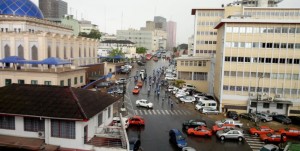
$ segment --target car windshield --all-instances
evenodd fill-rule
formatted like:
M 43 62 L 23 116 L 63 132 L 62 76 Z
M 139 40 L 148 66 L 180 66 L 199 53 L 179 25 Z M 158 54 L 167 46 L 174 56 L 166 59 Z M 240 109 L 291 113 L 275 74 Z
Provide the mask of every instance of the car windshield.
M 226 133 L 230 131 L 230 129 L 224 129 L 223 131 Z
M 222 119 L 221 121 L 223 124 L 226 120 L 227 119 Z
M 177 135 L 176 139 L 179 140 L 184 140 L 185 138 L 181 135 Z
M 273 136 L 272 135 L 272 133 L 265 134 L 269 137 Z

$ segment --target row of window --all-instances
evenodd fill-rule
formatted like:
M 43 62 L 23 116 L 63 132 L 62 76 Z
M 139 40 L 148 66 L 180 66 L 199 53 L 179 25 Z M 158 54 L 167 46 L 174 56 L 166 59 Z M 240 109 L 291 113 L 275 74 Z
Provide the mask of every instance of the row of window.
M 5 86 L 12 84 L 12 79 L 5 79 Z M 29 84 L 36 85 L 38 84 L 38 80 L 31 80 L 31 83 Z M 21 79 L 18 79 L 18 84 L 25 84 L 25 80 Z M 68 79 L 67 82 L 67 86 L 71 86 L 72 80 L 73 79 Z M 78 83 L 78 78 L 76 77 L 74 77 L 74 85 L 77 85 Z M 52 85 L 51 81 L 44 81 L 44 85 Z M 65 81 L 63 80 L 60 81 L 60 86 L 65 86 Z M 83 83 L 83 76 L 80 76 L 80 83 Z
M 183 66 L 206 66 L 206 62 L 208 61 L 180 61 L 180 65 Z
M 276 105 L 276 109 L 283 109 L 283 104 L 281 103 L 277 103 Z M 263 103 L 263 108 L 268 109 L 270 108 L 270 103 Z M 251 102 L 251 105 L 249 106 L 254 107 L 256 108 L 257 106 L 257 102 Z
M 279 79 L 294 80 L 298 80 L 300 79 L 299 74 L 283 73 L 271 73 L 255 72 L 249 72 L 233 71 L 224 71 L 224 76 L 243 77 L 254 77 L 252 78 L 261 77 L 275 79 Z
M 287 49 L 285 48 L 292 49 L 300 49 L 300 43 L 280 43 L 264 42 L 226 42 L 225 45 L 225 47 L 232 48 L 278 48 Z
M 198 12 L 198 16 L 210 16 L 208 17 L 213 16 L 218 16 L 223 17 L 224 13 L 225 12 L 217 11 L 206 11 L 204 12 Z
M 198 24 L 196 25 L 200 26 L 198 25 L 205 26 L 213 26 L 213 27 L 217 25 L 219 22 L 213 22 L 205 21 L 201 21 L 203 22 L 198 22 Z
M 256 57 L 232 57 L 226 56 L 225 59 L 226 62 L 239 62 L 244 63 L 242 62 L 255 63 L 265 63 L 288 64 L 300 64 L 300 59 L 286 58 L 266 58 L 258 57 L 260 58 Z
M 217 41 L 198 41 L 195 43 L 200 44 L 217 44 Z
M 207 81 L 208 77 L 208 73 L 204 72 L 187 72 L 179 71 L 178 74 L 178 79 L 185 80 L 194 80 L 203 81 Z
M 299 93 L 300 90 L 298 89 L 278 88 L 259 87 L 257 88 L 258 87 L 241 86 L 235 86 L 223 85 L 223 90 L 230 91 L 238 91 L 242 92 L 242 91 L 247 93 L 250 92 L 258 92 L 256 91 L 261 92 L 277 94 L 283 94 L 283 93 L 288 95 L 291 94 L 295 94 Z
M 211 54 L 216 54 L 216 50 L 196 50 L 196 53 L 200 53 L 203 54 L 201 53 L 208 54 L 206 53 Z
M 296 34 L 300 34 L 300 28 L 290 27 L 226 27 L 226 32 L 229 33 L 243 33 L 241 34 L 248 33 L 250 34 L 255 33 L 267 33 L 271 34 L 278 33 L 278 34 L 283 33 Z
M 251 12 L 247 11 L 243 14 L 245 15 L 256 16 L 300 16 L 300 12 L 298 11 L 274 11 L 275 12 L 271 11 L 273 12 L 259 11 L 255 11 Z
M 197 35 L 217 35 L 217 32 L 205 31 L 197 31 Z
M 1 28 L 1 32 L 8 32 L 9 31 L 8 28 Z M 14 28 L 14 32 L 19 32 L 20 33 L 21 32 L 21 28 Z M 36 31 L 34 29 L 30 29 L 28 30 L 30 33 L 34 33 Z

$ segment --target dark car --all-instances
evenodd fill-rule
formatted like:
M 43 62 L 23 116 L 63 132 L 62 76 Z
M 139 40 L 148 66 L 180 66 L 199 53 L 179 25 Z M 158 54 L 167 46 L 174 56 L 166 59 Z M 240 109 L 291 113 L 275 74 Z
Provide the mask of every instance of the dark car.
M 191 119 L 193 120 L 184 121 L 182 125 L 182 127 L 185 131 L 186 130 L 190 128 L 194 128 L 200 126 L 206 126 L 206 121 L 205 121 L 201 119 Z
M 98 84 L 95 86 L 98 88 L 105 88 L 109 87 L 111 83 L 109 82 L 102 82 Z
M 187 143 L 184 136 L 183 135 L 178 129 L 171 129 L 169 132 L 169 141 L 177 146 L 177 147 L 182 148 L 187 146 Z
M 129 151 L 138 151 L 139 150 L 141 145 L 141 141 L 137 138 L 130 138 L 129 141 Z
M 283 124 L 291 124 L 292 123 L 291 118 L 290 120 L 287 116 L 283 115 L 274 115 L 273 118 L 273 120 L 279 122 Z
M 234 120 L 238 120 L 238 115 L 236 111 L 229 111 L 226 113 L 226 117 L 231 118 Z
M 292 123 L 296 125 L 300 125 L 300 116 L 289 116 L 290 120 L 291 118 Z
M 139 61 L 136 63 L 140 66 L 145 66 L 145 63 L 144 63 L 140 61 Z
M 242 118 L 247 119 L 251 121 L 254 121 L 255 119 L 255 114 L 251 113 L 241 113 L 239 116 Z
M 113 94 L 117 93 L 118 88 L 116 87 L 112 87 L 108 89 L 107 92 L 109 94 Z

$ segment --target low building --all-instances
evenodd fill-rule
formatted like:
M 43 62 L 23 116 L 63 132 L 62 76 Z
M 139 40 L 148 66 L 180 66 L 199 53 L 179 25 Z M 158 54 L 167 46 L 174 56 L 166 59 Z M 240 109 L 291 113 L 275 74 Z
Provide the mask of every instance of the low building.
M 98 55 L 100 55 L 102 57 L 106 57 L 112 50 L 116 49 L 120 50 L 124 53 L 126 58 L 135 58 L 139 56 L 136 52 L 136 50 L 135 43 L 132 42 L 128 40 L 107 40 L 100 42 L 100 44 L 98 50 Z
M 94 149 L 99 150 L 106 150 L 112 147 L 116 149 L 125 150 L 127 147 L 126 141 L 124 141 L 120 138 L 126 138 L 126 130 L 124 136 L 116 135 L 112 142 L 108 142 L 112 137 L 108 138 L 103 135 L 108 129 L 107 125 L 109 125 L 112 120 L 113 112 L 113 104 L 117 102 L 120 98 L 111 96 L 100 92 L 96 92 L 76 88 L 56 86 L 24 85 L 13 84 L 8 86 L 0 88 L 0 100 L 1 104 L 0 109 L 0 135 L 28 138 L 38 138 L 44 140 L 44 145 L 54 145 L 58 146 L 62 149 L 64 148 L 84 150 L 90 150 Z M 12 147 L 21 148 L 27 144 L 19 144 L 15 142 L 8 142 Z M 8 145 L 4 139 L 0 141 L 0 145 Z M 124 135 L 124 131 L 120 133 Z

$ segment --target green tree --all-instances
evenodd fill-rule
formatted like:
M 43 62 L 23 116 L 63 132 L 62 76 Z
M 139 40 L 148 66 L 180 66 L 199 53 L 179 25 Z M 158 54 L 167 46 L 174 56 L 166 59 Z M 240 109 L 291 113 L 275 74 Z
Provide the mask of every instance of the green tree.
M 178 47 L 173 47 L 173 51 L 174 53 L 178 51 L 177 48 Z
M 137 47 L 136 49 L 136 53 L 141 54 L 145 54 L 147 51 L 147 49 L 143 47 Z
M 174 85 L 177 87 L 182 87 L 183 84 L 186 83 L 185 81 L 181 80 L 176 80 Z
M 109 54 L 110 57 L 114 57 L 120 55 L 120 56 L 124 56 L 125 55 L 122 51 L 122 50 L 117 49 L 113 49 Z
M 92 29 L 88 35 L 86 32 L 81 32 L 80 31 L 79 36 L 90 38 L 96 39 L 100 39 L 101 38 L 101 34 L 99 30 Z

